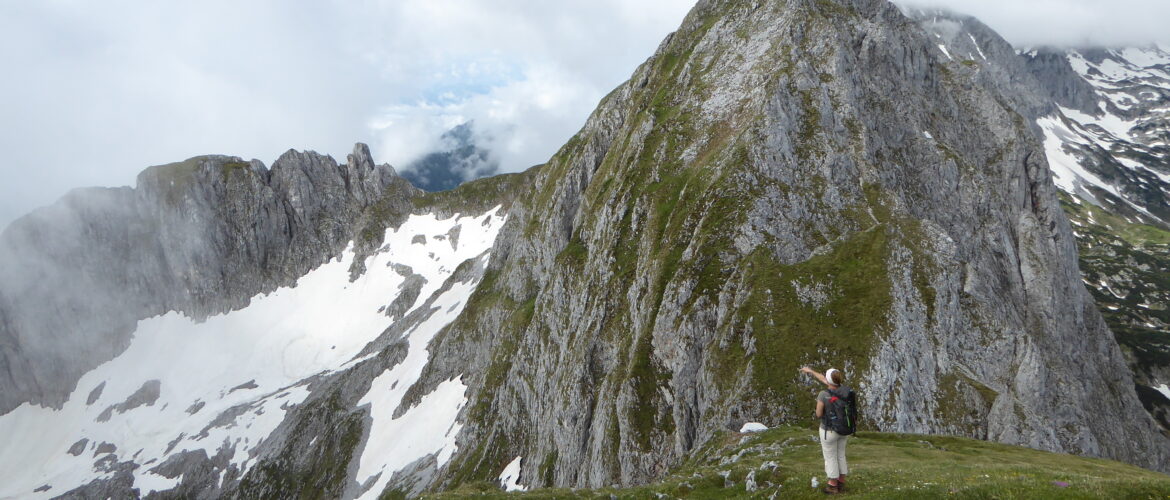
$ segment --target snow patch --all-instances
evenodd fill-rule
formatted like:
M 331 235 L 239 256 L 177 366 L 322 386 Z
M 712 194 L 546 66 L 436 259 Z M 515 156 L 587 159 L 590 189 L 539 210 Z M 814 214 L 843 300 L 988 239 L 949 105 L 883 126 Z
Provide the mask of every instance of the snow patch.
M 513 461 L 509 463 L 501 473 L 498 478 L 505 490 L 509 492 L 518 491 L 526 491 L 527 488 L 519 483 L 519 478 L 521 470 L 521 465 L 523 457 L 518 456 Z
M 971 33 L 968 33 L 968 36 L 977 50 L 979 54 L 982 59 L 986 60 L 988 59 L 982 50 L 979 44 Z
M 943 54 L 950 60 L 953 61 L 954 59 L 949 52 L 947 48 L 944 44 L 938 44 L 938 47 Z
M 761 423 L 755 422 L 749 422 L 744 424 L 741 428 L 739 432 L 744 433 L 763 432 L 769 429 Z
M 376 474 L 381 474 L 376 484 L 361 498 L 376 498 L 389 482 L 394 472 L 427 455 L 438 454 L 437 461 L 441 468 L 456 449 L 454 440 L 462 426 L 456 422 L 456 417 L 467 401 L 465 396 L 466 388 L 460 378 L 443 382 L 417 405 L 398 418 L 392 418 L 405 394 L 418 380 L 429 359 L 427 347 L 437 333 L 460 314 L 467 299 L 474 289 L 474 284 L 455 284 L 435 302 L 436 312 L 429 318 L 408 332 L 408 354 L 403 361 L 377 377 L 359 404 L 369 404 L 373 423 L 367 444 L 359 460 L 358 478 L 363 484 Z
M 1129 141 L 1132 137 L 1130 131 L 1139 124 L 1136 120 L 1131 121 L 1107 112 L 1103 108 L 1103 115 L 1100 117 L 1091 116 L 1077 110 L 1061 107 L 1061 112 L 1066 116 L 1082 126 L 1096 125 L 1104 130 L 1116 138 Z
M 1167 384 L 1163 384 L 1159 386 L 1153 388 L 1163 394 L 1170 401 L 1170 388 Z
M 1149 68 L 1153 66 L 1167 65 L 1170 64 L 1170 55 L 1155 49 L 1143 49 L 1130 47 L 1119 51 L 1117 55 L 1131 64 L 1141 68 Z
M 456 422 L 456 417 L 467 401 L 465 395 L 467 388 L 459 378 L 443 382 L 415 406 L 398 418 L 393 418 L 393 414 L 410 384 L 396 383 L 403 371 L 417 371 L 416 378 L 425 364 L 425 357 L 421 365 L 407 361 L 377 377 L 360 404 L 369 404 L 373 421 L 368 440 L 359 462 L 358 478 L 363 485 L 376 474 L 381 474 L 374 486 L 359 498 L 374 499 L 384 490 L 395 472 L 428 455 L 436 454 L 437 466 L 444 466 L 456 450 L 455 439 L 463 426 Z
M 1044 147 L 1053 175 L 1054 183 L 1062 190 L 1071 194 L 1076 194 L 1078 186 L 1085 183 L 1091 184 L 1111 192 L 1117 192 L 1114 188 L 1098 177 L 1082 167 L 1078 159 L 1064 150 L 1066 143 L 1084 144 L 1084 139 L 1066 126 L 1059 116 L 1052 116 L 1038 119 L 1037 123 L 1044 132 Z
M 1039 119 L 1037 123 L 1044 132 L 1044 146 L 1056 186 L 1069 194 L 1077 195 L 1079 186 L 1093 185 L 1119 198 L 1133 209 L 1154 220 L 1162 220 L 1145 208 L 1135 203 L 1119 191 L 1116 187 L 1090 172 L 1081 165 L 1079 159 L 1066 151 L 1066 146 L 1073 144 L 1084 146 L 1095 144 L 1109 151 L 1109 144 L 1086 136 L 1089 132 L 1071 128 L 1079 124 L 1075 116 L 1093 118 L 1076 111 L 1062 108 L 1062 112 L 1070 116 L 1068 121 L 1062 120 L 1060 114 Z
M 180 475 L 174 478 L 169 478 L 153 473 L 147 473 L 140 475 L 136 474 L 134 484 L 144 496 L 148 495 L 153 492 L 163 492 L 175 488 L 181 483 L 183 476 Z

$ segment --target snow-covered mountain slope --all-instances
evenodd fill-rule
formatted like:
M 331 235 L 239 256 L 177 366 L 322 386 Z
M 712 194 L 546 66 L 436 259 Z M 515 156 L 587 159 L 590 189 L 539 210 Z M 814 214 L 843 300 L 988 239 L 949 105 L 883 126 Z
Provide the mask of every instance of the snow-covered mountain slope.
M 411 388 L 428 359 L 427 345 L 435 334 L 459 314 L 478 280 L 463 282 L 450 279 L 465 261 L 484 262 L 504 219 L 499 207 L 478 216 L 458 215 L 441 220 L 433 215 L 412 215 L 399 227 L 386 230 L 381 248 L 365 259 L 365 273 L 350 281 L 350 270 L 356 255 L 352 244 L 339 256 L 309 272 L 294 285 L 254 297 L 248 307 L 198 321 L 174 312 L 140 321 L 127 350 L 83 376 L 61 410 L 28 404 L 0 417 L 0 434 L 6 442 L 0 449 L 0 498 L 51 498 L 92 482 L 129 477 L 140 495 L 176 488 L 184 478 L 172 459 L 201 451 L 208 457 L 220 457 L 218 487 L 223 488 L 226 479 L 242 477 L 258 460 L 259 449 L 292 409 L 306 401 L 320 377 L 347 370 L 379 353 L 369 344 L 420 312 L 427 317 L 402 334 L 408 345 L 400 361 L 377 376 L 362 399 L 372 421 L 367 443 L 360 453 L 357 480 L 370 483 L 366 496 L 376 496 L 397 470 L 425 456 L 437 453 L 440 466 L 454 450 L 454 436 L 461 429 L 455 417 L 464 404 L 464 387 L 459 379 L 448 381 L 401 415 L 396 413 L 405 391 Z
M 1062 106 L 1058 113 L 1040 119 L 1038 123 L 1044 132 L 1046 148 L 1057 184 L 1065 192 L 1111 210 L 1134 221 L 1170 229 L 1170 49 L 1152 45 L 1144 48 L 1071 50 L 1067 53 L 1068 61 L 1079 76 L 1093 86 L 1098 98 L 1098 108 L 1091 113 Z
M 412 198 L 420 193 L 388 165 L 375 165 L 365 144 L 357 144 L 343 163 L 311 151 L 287 151 L 267 168 L 261 161 L 221 155 L 200 156 L 174 163 L 149 167 L 138 175 L 135 187 L 75 189 L 56 203 L 19 218 L 0 233 L 0 389 L 0 416 L 26 402 L 59 408 L 76 388 L 81 376 L 125 351 L 137 321 L 176 310 L 198 319 L 242 308 L 253 296 L 289 285 L 357 240 L 356 252 L 363 257 L 376 248 L 383 231 L 413 211 Z

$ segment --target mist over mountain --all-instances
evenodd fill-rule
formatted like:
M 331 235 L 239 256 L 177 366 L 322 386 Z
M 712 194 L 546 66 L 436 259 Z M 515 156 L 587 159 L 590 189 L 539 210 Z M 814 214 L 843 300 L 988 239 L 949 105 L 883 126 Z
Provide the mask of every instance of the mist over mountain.
M 875 0 L 702 0 L 629 79 L 603 98 L 582 128 L 543 165 L 505 175 L 470 121 L 446 132 L 440 149 L 398 169 L 379 164 L 362 143 L 342 162 L 311 151 L 287 151 L 271 164 L 215 154 L 145 169 L 133 188 L 86 188 L 18 220 L 0 234 L 0 468 L 0 498 L 399 498 L 452 490 L 629 487 L 653 483 L 728 445 L 745 423 L 808 428 L 815 388 L 800 366 L 838 366 L 859 391 L 863 430 L 961 437 L 1119 461 L 1165 473 L 1170 462 L 1170 315 L 1170 53 L 1156 47 L 1019 50 L 975 17 Z M 729 476 L 719 481 L 728 495 L 783 494 L 792 487 Z
M 440 150 L 429 153 L 402 168 L 401 175 L 417 187 L 429 192 L 450 190 L 465 182 L 499 173 L 499 163 L 490 152 L 476 144 L 474 136 L 474 122 L 468 122 L 459 125 L 444 133 L 439 140 Z

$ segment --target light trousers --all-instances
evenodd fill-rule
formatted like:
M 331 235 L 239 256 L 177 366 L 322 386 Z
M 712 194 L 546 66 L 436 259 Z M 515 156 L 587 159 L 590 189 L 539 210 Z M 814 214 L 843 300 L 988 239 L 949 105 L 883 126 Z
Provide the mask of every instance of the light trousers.
M 819 436 L 825 463 L 825 469 L 827 477 L 831 479 L 835 479 L 843 475 L 848 474 L 848 467 L 846 459 L 846 444 L 849 436 L 842 436 L 832 431 L 821 428 Z

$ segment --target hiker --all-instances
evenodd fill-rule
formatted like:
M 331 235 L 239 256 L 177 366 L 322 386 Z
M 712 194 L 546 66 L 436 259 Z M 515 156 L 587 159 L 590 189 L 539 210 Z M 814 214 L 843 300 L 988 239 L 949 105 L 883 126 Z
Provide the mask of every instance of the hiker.
M 854 393 L 849 387 L 843 385 L 844 377 L 842 372 L 832 367 L 823 375 L 806 366 L 801 368 L 801 372 L 809 374 L 826 385 L 828 389 L 820 392 L 816 399 L 816 416 L 821 420 L 819 434 L 828 482 L 823 491 L 828 494 L 842 493 L 845 489 L 845 481 L 848 470 L 846 458 L 846 444 L 849 436 L 855 432 L 856 416 Z

